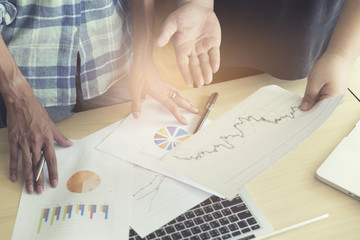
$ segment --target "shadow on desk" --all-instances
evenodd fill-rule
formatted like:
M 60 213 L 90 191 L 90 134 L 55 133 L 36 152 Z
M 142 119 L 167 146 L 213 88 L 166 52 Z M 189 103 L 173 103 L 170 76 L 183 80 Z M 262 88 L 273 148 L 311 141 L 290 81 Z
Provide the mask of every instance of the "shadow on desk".
M 220 66 L 220 68 L 218 72 L 214 74 L 214 78 L 212 83 L 217 83 L 235 79 L 241 78 L 262 74 L 263 72 L 253 68 L 245 67 L 234 67 Z

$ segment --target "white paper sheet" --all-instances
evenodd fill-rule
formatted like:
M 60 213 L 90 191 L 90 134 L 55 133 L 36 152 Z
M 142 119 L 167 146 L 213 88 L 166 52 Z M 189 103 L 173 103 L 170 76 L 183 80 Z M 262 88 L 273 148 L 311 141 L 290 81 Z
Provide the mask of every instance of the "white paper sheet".
M 183 112 L 184 116 L 188 119 L 190 125 L 183 125 L 178 122 L 165 107 L 155 100 L 150 98 L 143 103 L 141 117 L 135 120 L 131 115 L 126 118 L 120 126 L 105 139 L 97 148 L 122 160 L 127 161 L 161 174 L 193 186 L 210 193 L 215 193 L 210 190 L 184 177 L 171 169 L 169 169 L 159 160 L 163 155 L 183 142 L 192 134 L 199 120 L 199 116 L 188 112 Z M 211 121 L 206 120 L 205 126 Z
M 248 183 L 254 178 L 275 163 L 317 129 L 329 116 L 341 100 L 342 96 L 326 99 L 316 104 L 310 111 L 304 112 L 298 108 L 302 98 L 294 93 L 272 85 L 260 89 L 226 113 L 208 125 L 203 130 L 192 136 L 183 143 L 166 154 L 162 160 L 168 167 L 207 188 L 214 190 L 220 195 L 231 199 Z
M 34 239 L 65 239 L 69 240 L 86 239 L 127 239 L 129 228 L 129 212 L 131 208 L 130 185 L 129 181 L 132 175 L 132 165 L 122 162 L 111 156 L 95 149 L 93 143 L 96 136 L 78 141 L 70 148 L 57 148 L 56 153 L 58 162 L 59 184 L 54 190 L 47 184 L 44 194 L 38 195 L 29 195 L 23 190 L 12 238 L 13 240 Z M 94 143 L 98 144 L 98 139 Z
M 172 220 L 184 212 L 203 201 L 211 195 L 193 187 L 160 174 L 134 165 L 132 178 L 127 180 L 126 182 L 131 183 L 131 196 L 132 202 L 130 226 L 142 237 L 146 236 Z M 104 139 L 122 125 L 123 121 L 109 126 L 97 132 L 91 136 L 94 140 L 94 146 L 99 144 Z M 126 139 L 127 135 L 121 135 L 121 139 Z M 121 147 L 119 147 L 119 151 L 126 150 Z
M 132 219 L 130 225 L 142 238 L 158 229 L 186 211 L 210 197 L 210 194 L 165 176 L 140 167 L 135 167 L 132 185 Z
M 123 123 L 121 121 L 102 129 L 75 143 L 74 147 L 61 149 L 57 151 L 58 162 L 59 161 L 59 174 L 61 174 L 60 179 L 70 179 L 68 172 L 75 172 L 69 169 L 82 169 L 91 170 L 99 175 L 106 176 L 106 179 L 113 179 L 117 181 L 111 181 L 106 184 L 110 186 L 109 189 L 119 188 L 118 192 L 121 193 L 116 196 L 94 190 L 94 194 L 88 193 L 88 197 L 92 199 L 91 203 L 95 203 L 98 199 L 105 203 L 111 202 L 114 205 L 120 207 L 125 213 L 114 211 L 109 204 L 109 217 L 116 218 L 121 216 L 121 221 L 113 222 L 116 223 L 116 231 L 121 231 L 121 237 L 117 239 L 128 239 L 129 224 L 140 236 L 144 237 L 172 220 L 184 212 L 203 201 L 211 195 L 198 189 L 146 169 L 134 165 L 120 160 L 94 148 Z M 32 238 L 23 238 L 32 232 L 35 227 L 40 227 L 40 234 L 35 234 L 35 239 L 43 239 L 47 237 L 52 239 L 64 239 L 62 237 L 67 237 L 65 229 L 73 231 L 73 226 L 81 230 L 82 228 L 91 228 L 89 234 L 93 235 L 86 239 L 114 239 L 109 233 L 103 234 L 102 229 L 108 231 L 108 227 L 101 225 L 104 216 L 93 214 L 93 219 L 90 221 L 88 208 L 84 209 L 84 215 L 88 218 L 77 216 L 82 212 L 75 209 L 73 204 L 86 203 L 86 197 L 75 197 L 67 193 L 67 190 L 64 191 L 64 184 L 59 184 L 58 188 L 51 190 L 49 188 L 43 195 L 38 196 L 26 194 L 25 191 L 23 192 L 13 236 L 13 239 L 32 239 Z M 39 210 L 29 211 L 30 206 L 40 205 L 41 210 L 48 206 L 50 207 L 47 221 L 44 222 L 45 219 L 39 218 L 37 216 Z M 73 205 L 71 220 L 75 219 L 76 222 L 70 222 L 67 217 L 62 221 L 64 206 Z M 53 208 L 61 206 L 59 220 L 53 220 L 53 224 L 51 224 Z M 24 226 L 30 225 L 24 222 L 34 221 L 34 226 L 30 226 L 31 229 L 24 228 Z M 131 222 L 128 220 L 129 211 L 131 212 Z M 79 231 L 79 234 L 74 236 L 82 236 L 83 231 Z M 59 235 L 59 238 L 52 238 L 52 235 Z M 45 204 L 38 203 L 39 199 Z M 89 225 L 90 222 L 97 226 Z M 58 201 L 64 198 L 66 201 Z M 51 194 L 49 197 L 48 192 L 50 190 Z M 96 209 L 98 214 L 100 208 Z M 104 173 L 99 170 L 104 169 Z M 95 222 L 95 216 L 98 222 Z M 94 196 L 95 193 L 100 195 Z M 36 215 L 35 220 L 33 215 Z M 47 231 L 46 234 L 42 232 Z M 42 209 L 41 206 L 45 205 Z

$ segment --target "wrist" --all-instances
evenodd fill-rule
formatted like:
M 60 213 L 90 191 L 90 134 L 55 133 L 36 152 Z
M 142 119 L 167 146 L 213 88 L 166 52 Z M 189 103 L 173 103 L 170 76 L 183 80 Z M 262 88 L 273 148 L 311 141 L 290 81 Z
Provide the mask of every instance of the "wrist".
M 340 51 L 335 50 L 337 49 L 328 48 L 324 53 L 323 55 L 330 57 L 333 59 L 334 59 L 345 66 L 349 66 L 351 67 L 356 60 L 358 56 L 355 56 L 355 54 L 345 54 L 347 53 Z
M 5 103 L 6 105 L 8 109 L 10 105 L 18 105 L 18 103 L 25 102 L 30 102 L 31 98 L 36 98 L 32 90 L 28 84 L 24 84 L 18 85 L 13 85 L 8 88 L 7 89 L 4 93 L 2 93 L 4 100 Z

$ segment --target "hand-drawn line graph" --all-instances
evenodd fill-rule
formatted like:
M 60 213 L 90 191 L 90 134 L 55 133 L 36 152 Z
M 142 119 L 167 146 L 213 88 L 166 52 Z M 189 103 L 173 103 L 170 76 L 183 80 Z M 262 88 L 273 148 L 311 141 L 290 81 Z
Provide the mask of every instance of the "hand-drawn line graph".
M 164 181 L 166 177 L 162 175 L 156 174 L 149 183 L 146 184 L 141 187 L 134 193 L 131 195 L 137 200 L 142 200 L 149 199 L 150 203 L 149 204 L 149 212 L 150 212 L 152 207 L 153 201 L 158 193 L 161 185 Z
M 172 150 L 161 159 L 168 168 L 177 172 L 206 188 L 211 190 L 222 196 L 231 199 L 249 182 L 277 162 L 314 132 L 330 115 L 341 100 L 342 96 L 321 100 L 308 111 L 300 111 L 299 106 L 303 98 L 293 93 L 273 85 L 260 89 L 222 115 L 201 131 L 192 136 L 186 141 Z
M 233 131 L 234 129 L 236 133 L 219 136 L 217 143 L 209 146 L 207 150 L 204 150 L 187 157 L 182 157 L 174 155 L 175 158 L 182 160 L 197 160 L 209 154 L 215 153 L 220 151 L 224 148 L 228 149 L 232 149 L 236 146 L 234 144 L 235 138 L 244 138 L 245 134 L 243 129 L 243 125 L 248 122 L 254 122 L 258 123 L 262 122 L 276 125 L 283 121 L 287 119 L 295 119 L 295 115 L 298 109 L 299 111 L 299 106 L 291 106 L 289 113 L 272 119 L 261 116 L 262 117 L 257 117 L 250 115 L 246 117 L 238 117 L 232 127 Z

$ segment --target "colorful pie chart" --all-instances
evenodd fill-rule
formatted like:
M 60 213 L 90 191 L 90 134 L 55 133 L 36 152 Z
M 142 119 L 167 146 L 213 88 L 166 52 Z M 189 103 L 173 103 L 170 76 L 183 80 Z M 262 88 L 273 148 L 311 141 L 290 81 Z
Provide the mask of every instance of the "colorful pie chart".
M 91 171 L 84 170 L 78 172 L 74 174 L 68 179 L 67 184 L 67 188 L 70 192 L 77 193 L 86 193 L 91 191 L 98 187 L 100 185 L 101 181 L 100 177 L 95 173 Z
M 170 150 L 185 140 L 189 137 L 189 134 L 183 129 L 179 127 L 172 126 L 168 126 L 160 129 L 154 134 L 154 142 L 159 148 L 167 150 Z

